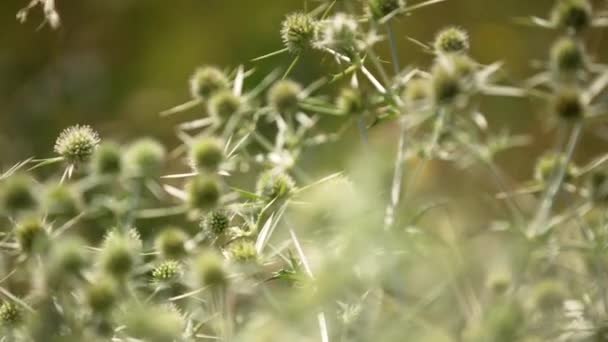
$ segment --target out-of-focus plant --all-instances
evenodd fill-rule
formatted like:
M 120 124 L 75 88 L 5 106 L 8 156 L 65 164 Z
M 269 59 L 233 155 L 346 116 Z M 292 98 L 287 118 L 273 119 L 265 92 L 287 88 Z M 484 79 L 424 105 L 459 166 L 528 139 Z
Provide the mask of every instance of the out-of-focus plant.
M 469 52 L 474 43 L 464 28 L 448 26 L 439 30 L 433 42 L 414 41 L 431 56 L 428 69 L 401 65 L 399 45 L 391 28 L 419 10 L 429 10 L 443 0 L 415 2 L 399 0 L 323 1 L 313 10 L 287 14 L 277 37 L 285 48 L 254 59 L 254 63 L 286 52 L 293 57 L 291 64 L 251 83 L 254 68 L 245 65 L 224 69 L 207 65 L 197 68 L 189 80 L 191 100 L 161 113 L 161 117 L 182 115 L 186 111 L 199 111 L 198 117 L 176 125 L 179 146 L 166 146 L 151 137 L 137 138 L 125 145 L 101 139 L 92 127 L 76 125 L 59 134 L 54 149 L 56 157 L 25 160 L 0 174 L 0 341 L 315 341 L 608 341 L 608 219 L 608 176 L 603 155 L 583 166 L 573 165 L 573 154 L 588 124 L 604 118 L 608 67 L 591 59 L 583 35 L 608 21 L 588 0 L 556 0 L 548 19 L 530 18 L 531 24 L 554 30 L 560 35 L 548 50 L 546 68 L 518 85 L 499 83 L 503 63 L 481 64 Z M 480 101 L 489 95 L 544 102 L 562 138 L 551 151 L 540 157 L 531 181 L 519 188 L 503 174 L 495 158 L 501 151 L 525 145 L 529 138 L 490 128 Z M 500 214 L 489 219 L 480 230 L 471 229 L 467 217 L 455 219 L 449 202 L 414 200 L 413 186 L 434 160 L 463 170 L 480 164 L 496 184 L 495 202 Z M 330 148 L 353 128 L 361 137 L 350 167 L 316 179 L 302 162 L 303 153 L 312 153 L 321 145 Z M 312 50 L 335 61 L 335 73 L 306 85 L 290 78 L 291 72 Z M 395 157 L 388 161 L 367 133 L 392 123 L 399 127 Z M 328 119 L 341 123 L 335 131 L 324 131 L 318 123 Z M 30 6 L 51 6 L 53 1 L 33 1 Z M 379 51 L 385 43 L 391 51 L 387 58 Z

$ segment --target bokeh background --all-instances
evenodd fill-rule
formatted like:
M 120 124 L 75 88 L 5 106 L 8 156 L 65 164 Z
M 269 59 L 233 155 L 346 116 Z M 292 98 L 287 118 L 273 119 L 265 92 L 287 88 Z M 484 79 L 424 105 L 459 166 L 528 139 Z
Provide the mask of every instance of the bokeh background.
M 15 13 L 27 4 L 27 0 L 1 0 L 0 5 L 0 167 L 5 168 L 29 156 L 45 157 L 51 155 L 54 139 L 63 128 L 78 123 L 93 125 L 104 137 L 126 142 L 140 136 L 151 136 L 176 144 L 170 121 L 159 119 L 158 112 L 188 100 L 187 79 L 195 68 L 202 64 L 213 64 L 224 67 L 252 66 L 251 59 L 281 48 L 279 32 L 281 21 L 287 13 L 303 9 L 305 0 L 78 0 L 56 0 L 63 22 L 62 27 L 55 31 L 47 27 L 37 29 L 43 18 L 39 9 L 34 9 L 25 25 L 16 22 Z M 469 31 L 472 41 L 472 54 L 481 64 L 504 60 L 506 81 L 519 82 L 538 70 L 538 61 L 545 60 L 556 33 L 516 23 L 516 19 L 528 16 L 546 16 L 554 0 L 449 0 L 444 3 L 417 11 L 414 15 L 402 18 L 396 25 L 401 64 L 428 67 L 433 58 L 407 40 L 406 35 L 425 42 L 431 42 L 435 32 L 446 25 L 458 25 Z M 487 99 L 482 102 L 482 108 L 494 130 L 508 129 L 513 132 L 530 134 L 534 139 L 531 146 L 503 154 L 499 161 L 513 179 L 522 181 L 531 177 L 533 161 L 554 142 L 545 107 L 541 104 L 519 99 Z M 429 186 L 439 190 L 451 189 L 461 194 L 483 181 L 484 177 L 468 177 L 454 183 L 455 174 L 439 163 L 427 169 Z M 348 138 L 336 148 L 317 151 L 306 157 L 307 168 L 340 169 L 356 148 Z M 304 59 L 294 70 L 292 77 L 304 83 L 313 81 L 336 66 L 330 58 L 319 60 L 316 55 Z M 598 125 L 587 133 L 576 157 L 583 163 L 607 147 L 601 136 L 602 125 Z M 371 133 L 373 143 L 391 154 L 396 145 L 397 135 L 394 123 L 376 127 Z M 277 66 L 286 67 L 291 60 L 289 56 L 281 56 L 255 63 L 259 78 Z M 597 30 L 589 36 L 594 60 L 604 60 L 603 32 Z M 319 3 L 309 0 L 309 8 Z

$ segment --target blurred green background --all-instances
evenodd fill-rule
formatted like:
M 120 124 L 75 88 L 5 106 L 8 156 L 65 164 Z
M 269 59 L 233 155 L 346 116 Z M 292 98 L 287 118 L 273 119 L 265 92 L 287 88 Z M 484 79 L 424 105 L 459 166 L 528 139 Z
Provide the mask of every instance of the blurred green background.
M 211 64 L 233 68 L 244 62 L 250 68 L 252 58 L 281 48 L 279 30 L 282 19 L 289 12 L 303 9 L 305 0 L 101 0 L 56 0 L 63 22 L 62 27 L 54 32 L 48 27 L 37 29 L 42 20 L 41 10 L 35 8 L 25 25 L 15 21 L 15 13 L 27 4 L 27 0 L 1 0 L 0 8 L 0 166 L 4 168 L 28 156 L 45 157 L 51 155 L 54 139 L 63 128 L 78 123 L 93 125 L 103 137 L 125 142 L 142 135 L 158 137 L 170 143 L 175 142 L 171 121 L 159 120 L 158 112 L 188 100 L 187 79 L 198 64 Z M 400 18 L 396 26 L 401 63 L 427 68 L 433 59 L 407 40 L 406 35 L 425 42 L 431 41 L 437 30 L 448 25 L 457 25 L 469 30 L 472 41 L 472 54 L 481 64 L 504 60 L 507 80 L 518 81 L 530 76 L 536 70 L 533 61 L 546 60 L 548 48 L 557 33 L 515 23 L 515 18 L 533 15 L 546 16 L 554 0 L 449 0 L 443 3 L 417 11 L 411 16 Z M 508 127 L 512 132 L 533 134 L 534 142 L 530 148 L 518 149 L 503 155 L 501 161 L 516 180 L 531 178 L 533 160 L 554 141 L 548 128 L 545 109 L 541 104 L 519 99 L 489 99 L 482 102 L 482 109 L 496 131 Z M 315 80 L 329 70 L 336 70 L 332 58 L 305 57 L 293 72 L 293 78 L 305 83 Z M 398 138 L 393 124 L 376 127 L 372 133 L 374 143 L 392 152 Z M 591 131 L 581 147 L 579 157 L 583 159 L 604 149 L 606 144 Z M 286 68 L 291 58 L 285 55 L 256 63 L 260 77 L 278 65 Z M 320 154 L 310 160 L 330 169 L 341 164 L 349 153 L 337 155 Z M 600 60 L 602 32 L 596 31 L 589 36 L 593 57 Z M 466 182 L 452 183 L 448 177 L 445 184 L 465 189 L 471 185 Z M 319 3 L 309 0 L 309 9 Z M 343 143 L 340 148 L 349 149 L 351 145 Z

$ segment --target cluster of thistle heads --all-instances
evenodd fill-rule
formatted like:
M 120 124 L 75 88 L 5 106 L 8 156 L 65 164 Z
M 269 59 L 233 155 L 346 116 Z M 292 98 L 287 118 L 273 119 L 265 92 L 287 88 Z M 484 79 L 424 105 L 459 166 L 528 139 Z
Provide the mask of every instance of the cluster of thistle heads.
M 429 69 L 399 65 L 399 44 L 392 30 L 406 15 L 442 1 L 366 0 L 363 5 L 350 1 L 323 1 L 315 10 L 287 15 L 279 32 L 284 48 L 257 60 L 288 51 L 294 59 L 290 66 L 249 83 L 254 71 L 242 66 L 232 70 L 203 65 L 189 78 L 191 100 L 161 113 L 163 117 L 197 112 L 197 118 L 177 125 L 179 145 L 171 148 L 150 137 L 121 144 L 104 139 L 90 126 L 77 125 L 60 132 L 54 147 L 55 157 L 24 160 L 0 175 L 0 341 L 247 341 L 524 341 L 608 341 L 608 228 L 604 206 L 608 201 L 608 175 L 601 166 L 608 158 L 601 157 L 582 167 L 573 164 L 573 154 L 586 122 L 602 116 L 602 96 L 608 83 L 608 68 L 593 62 L 584 45 L 585 32 L 608 23 L 587 0 L 556 0 L 548 19 L 532 18 L 531 23 L 559 32 L 542 71 L 517 86 L 497 82 L 500 63 L 482 65 L 470 55 L 469 35 L 460 27 L 442 28 L 430 44 L 409 39 L 432 56 Z M 489 96 L 528 98 L 544 102 L 562 131 L 572 132 L 567 142 L 539 159 L 528 187 L 512 190 L 494 162 L 496 153 L 522 145 L 522 137 L 490 131 L 478 98 Z M 441 223 L 445 205 L 433 203 L 420 208 L 408 196 L 409 187 L 428 162 L 439 158 L 463 169 L 480 163 L 497 179 L 497 203 L 505 209 L 480 232 L 464 231 Z M 359 133 L 362 167 L 315 179 L 300 163 L 303 154 L 342 138 L 351 128 Z M 401 129 L 390 189 L 371 165 L 381 166 L 366 135 L 385 122 L 395 122 Z M 318 51 L 336 60 L 336 73 L 305 86 L 288 77 L 309 49 Z M 389 44 L 393 69 L 387 71 L 376 46 Z M 338 130 L 324 131 L 318 123 L 327 118 L 341 123 Z M 428 212 L 435 212 L 435 220 L 425 221 Z M 488 246 L 498 251 L 487 259 Z

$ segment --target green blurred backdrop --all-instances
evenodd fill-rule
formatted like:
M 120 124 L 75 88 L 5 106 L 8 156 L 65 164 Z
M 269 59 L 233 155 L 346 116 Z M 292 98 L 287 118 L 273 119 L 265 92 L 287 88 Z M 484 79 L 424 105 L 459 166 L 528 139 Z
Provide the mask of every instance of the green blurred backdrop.
M 26 4 L 27 0 L 1 0 L 0 6 L 0 166 L 5 167 L 28 156 L 44 157 L 51 155 L 54 138 L 64 127 L 78 123 L 92 124 L 105 137 L 124 142 L 135 136 L 150 135 L 172 142 L 174 134 L 169 121 L 159 120 L 158 112 L 188 99 L 187 79 L 197 65 L 214 64 L 224 67 L 234 67 L 258 56 L 281 48 L 278 31 L 285 14 L 303 8 L 305 0 L 56 0 L 63 22 L 62 27 L 56 32 L 47 27 L 36 30 L 42 19 L 39 9 L 34 9 L 25 25 L 15 21 L 15 13 Z M 472 55 L 481 62 L 505 61 L 506 80 L 521 80 L 536 70 L 532 61 L 545 59 L 555 33 L 517 24 L 515 18 L 533 15 L 545 17 L 554 0 L 449 0 L 444 3 L 417 11 L 411 16 L 401 18 L 396 25 L 401 62 L 427 68 L 432 58 L 404 37 L 409 36 L 428 43 L 437 30 L 448 25 L 457 25 L 469 30 L 472 41 Z M 483 101 L 482 108 L 495 130 L 509 127 L 513 132 L 530 132 L 535 140 L 531 148 L 519 149 L 505 154 L 501 161 L 518 180 L 531 177 L 531 163 L 543 149 L 551 145 L 553 140 L 546 124 L 544 106 L 521 99 L 490 99 Z M 315 56 L 300 62 L 292 76 L 304 83 L 313 81 L 328 70 L 336 70 L 331 58 L 319 59 Z M 381 125 L 371 134 L 376 143 L 392 151 L 396 143 L 395 125 Z M 278 64 L 284 67 L 290 62 L 290 56 L 280 56 L 256 64 L 260 77 Z M 591 155 L 601 151 L 606 145 L 591 132 L 580 149 Z M 602 32 L 594 32 L 591 37 L 594 57 L 600 59 Z M 342 162 L 342 158 L 322 158 L 329 152 L 323 152 L 311 159 L 313 163 Z M 465 188 L 471 185 L 462 181 L 458 186 Z M 309 9 L 319 3 L 309 0 Z M 340 148 L 350 148 L 345 142 Z

